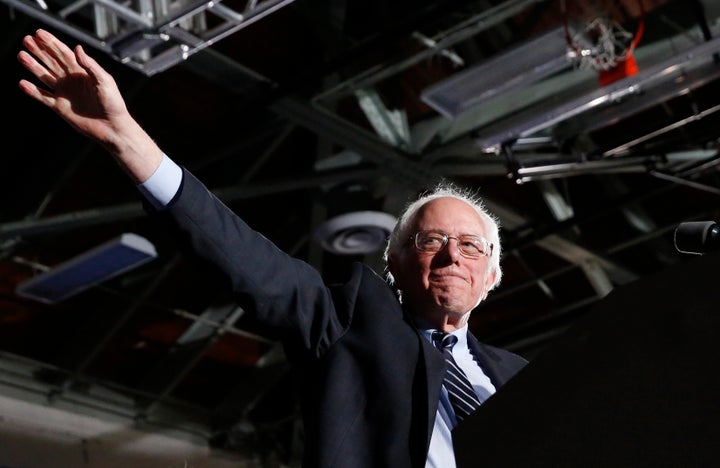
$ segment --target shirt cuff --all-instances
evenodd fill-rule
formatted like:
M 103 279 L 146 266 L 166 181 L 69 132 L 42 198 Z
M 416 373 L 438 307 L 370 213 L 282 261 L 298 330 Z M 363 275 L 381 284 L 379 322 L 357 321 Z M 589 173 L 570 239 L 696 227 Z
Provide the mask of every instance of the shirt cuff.
M 140 191 L 155 209 L 160 209 L 166 206 L 173 198 L 176 194 L 180 186 L 182 179 L 182 169 L 166 155 L 163 155 L 163 159 L 156 170 L 144 183 L 136 185 Z

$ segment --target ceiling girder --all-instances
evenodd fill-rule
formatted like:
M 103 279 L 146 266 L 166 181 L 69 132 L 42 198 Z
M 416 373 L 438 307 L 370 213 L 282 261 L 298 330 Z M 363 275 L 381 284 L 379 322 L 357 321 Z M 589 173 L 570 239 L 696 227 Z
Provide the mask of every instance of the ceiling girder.
M 544 106 L 539 110 L 534 107 L 530 107 L 517 115 L 486 127 L 474 140 L 479 152 L 489 152 L 498 151 L 503 144 L 524 136 L 532 135 L 559 123 L 589 111 L 596 111 L 607 105 L 628 100 L 648 88 L 681 78 L 686 71 L 713 61 L 713 55 L 720 51 L 720 37 L 703 43 L 659 63 L 640 70 L 636 75 L 624 78 L 616 82 L 577 97 L 571 97 L 555 107 Z
M 243 314 L 244 310 L 232 304 L 221 307 L 208 307 L 176 341 L 169 351 L 146 376 L 144 380 L 138 383 L 138 388 L 142 394 L 148 395 L 148 398 L 140 399 L 136 405 L 142 414 L 150 413 L 182 380 L 225 331 L 230 326 Z
M 350 95 L 359 89 L 369 88 L 386 79 L 391 77 L 412 66 L 450 49 L 455 45 L 472 37 L 483 31 L 487 30 L 498 25 L 534 4 L 547 3 L 551 0 L 509 0 L 494 6 L 487 6 L 486 1 L 481 1 L 480 13 L 464 19 L 450 29 L 436 33 L 431 39 L 421 35 L 416 37 L 423 45 L 433 44 L 425 49 L 402 60 L 374 66 L 366 71 L 357 73 L 352 77 L 338 84 L 314 97 L 313 102 L 320 103 L 337 99 Z
M 76 0 L 68 4 L 57 5 L 55 1 L 0 0 L 13 8 L 54 27 L 79 40 L 100 49 L 118 61 L 149 76 L 166 70 L 184 61 L 189 57 L 247 26 L 291 3 L 296 0 L 247 0 L 242 9 L 235 11 L 219 1 L 206 0 L 196 1 L 174 1 L 160 0 L 157 7 L 147 2 L 135 2 L 131 4 L 109 0 Z M 86 19 L 90 15 L 90 26 L 85 25 Z M 205 21 L 210 15 L 217 21 Z M 207 28 L 212 23 L 212 29 Z

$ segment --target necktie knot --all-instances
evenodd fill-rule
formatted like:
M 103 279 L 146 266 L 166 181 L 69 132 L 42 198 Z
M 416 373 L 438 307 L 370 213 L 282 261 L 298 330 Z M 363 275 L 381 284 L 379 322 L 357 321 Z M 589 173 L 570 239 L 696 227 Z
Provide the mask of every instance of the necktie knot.
M 438 331 L 433 331 L 432 336 L 433 343 L 438 349 L 442 350 L 446 349 L 451 350 L 453 346 L 457 343 L 458 339 L 456 336 Z

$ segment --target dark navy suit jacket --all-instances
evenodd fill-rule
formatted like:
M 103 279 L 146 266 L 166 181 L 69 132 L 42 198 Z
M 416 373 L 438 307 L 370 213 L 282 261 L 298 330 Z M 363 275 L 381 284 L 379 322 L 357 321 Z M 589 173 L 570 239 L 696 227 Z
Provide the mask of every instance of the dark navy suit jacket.
M 346 282 L 328 286 L 313 267 L 284 253 L 265 237 L 256 232 L 209 192 L 192 174 L 184 170 L 180 191 L 164 211 L 188 240 L 197 254 L 218 266 L 229 279 L 235 299 L 262 324 L 272 329 L 283 342 L 288 357 L 302 374 L 301 393 L 304 429 L 304 467 L 424 467 L 440 394 L 445 364 L 442 357 L 413 325 L 411 316 L 404 311 L 392 290 L 383 278 L 361 263 L 354 264 Z M 483 344 L 469 334 L 469 343 L 482 368 L 498 389 L 527 362 L 515 354 Z

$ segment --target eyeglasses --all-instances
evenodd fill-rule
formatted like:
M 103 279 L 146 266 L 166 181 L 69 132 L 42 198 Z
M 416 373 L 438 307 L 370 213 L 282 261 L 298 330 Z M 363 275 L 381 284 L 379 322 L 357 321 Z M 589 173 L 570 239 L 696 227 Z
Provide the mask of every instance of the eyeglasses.
M 443 232 L 439 231 L 428 230 L 426 231 L 420 231 L 411 236 L 410 239 L 414 240 L 414 244 L 417 249 L 424 252 L 436 253 L 442 250 L 448 243 L 450 239 L 455 239 L 459 250 L 462 255 L 471 258 L 478 258 L 482 256 L 492 256 L 493 244 L 489 242 L 484 238 L 479 236 L 468 234 L 461 235 L 457 237 L 450 236 Z

